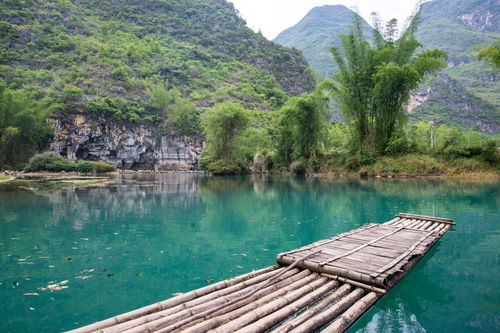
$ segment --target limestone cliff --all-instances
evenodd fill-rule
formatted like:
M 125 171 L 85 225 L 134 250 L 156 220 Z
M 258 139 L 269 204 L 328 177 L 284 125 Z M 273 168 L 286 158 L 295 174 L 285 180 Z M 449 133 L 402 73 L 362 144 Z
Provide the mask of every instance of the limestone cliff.
M 64 120 L 56 119 L 54 126 L 54 138 L 50 146 L 49 150 L 65 156 L 74 161 L 80 159 L 95 161 L 103 161 L 117 166 L 121 169 L 142 170 L 192 170 L 197 168 L 197 164 L 204 144 L 204 138 L 200 136 L 180 136 L 173 134 L 164 134 L 154 126 L 146 123 L 137 124 L 123 123 L 109 119 L 94 120 L 87 115 L 79 113 L 71 115 Z

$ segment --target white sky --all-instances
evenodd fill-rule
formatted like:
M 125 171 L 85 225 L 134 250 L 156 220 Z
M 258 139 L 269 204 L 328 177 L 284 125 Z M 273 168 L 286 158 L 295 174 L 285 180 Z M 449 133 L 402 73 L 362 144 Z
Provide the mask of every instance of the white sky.
M 282 31 L 298 23 L 313 7 L 325 5 L 329 5 L 342 4 L 349 8 L 356 6 L 364 19 L 369 23 L 370 13 L 374 11 L 378 13 L 384 21 L 394 18 L 397 18 L 400 24 L 404 23 L 411 14 L 418 0 L 310 0 L 228 0 L 232 2 L 241 15 L 246 21 L 248 26 L 256 31 L 261 31 L 264 36 L 271 40 L 277 36 Z

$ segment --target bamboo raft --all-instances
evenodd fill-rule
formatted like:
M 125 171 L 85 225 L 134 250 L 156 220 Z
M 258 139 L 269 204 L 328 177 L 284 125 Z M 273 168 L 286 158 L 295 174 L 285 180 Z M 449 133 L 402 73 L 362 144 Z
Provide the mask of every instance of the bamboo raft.
M 322 240 L 301 248 L 279 254 L 276 265 L 229 279 L 120 315 L 70 331 L 71 333 L 104 332 L 108 333 L 117 332 L 190 332 L 240 332 L 315 332 L 321 329 L 325 333 L 343 332 L 388 292 L 395 284 L 401 280 L 443 234 L 455 224 L 451 219 L 400 213 L 394 219 L 382 224 L 369 224 L 326 240 Z

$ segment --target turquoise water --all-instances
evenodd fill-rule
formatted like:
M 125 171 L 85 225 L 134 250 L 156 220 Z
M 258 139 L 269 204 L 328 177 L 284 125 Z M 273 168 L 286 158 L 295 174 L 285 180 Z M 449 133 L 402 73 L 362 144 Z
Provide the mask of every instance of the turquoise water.
M 500 184 L 483 184 L 434 180 L 326 180 L 271 177 L 209 178 L 202 175 L 172 175 L 124 176 L 109 186 L 36 192 L 14 183 L 0 185 L 0 332 L 55 332 L 74 328 L 171 297 L 172 293 L 183 292 L 274 263 L 275 254 L 350 230 L 367 222 L 385 222 L 401 211 L 456 219 L 457 226 L 444 236 L 412 272 L 357 323 L 349 332 L 500 332 L 499 252 L 500 236 Z M 65 280 L 64 290 L 38 290 Z

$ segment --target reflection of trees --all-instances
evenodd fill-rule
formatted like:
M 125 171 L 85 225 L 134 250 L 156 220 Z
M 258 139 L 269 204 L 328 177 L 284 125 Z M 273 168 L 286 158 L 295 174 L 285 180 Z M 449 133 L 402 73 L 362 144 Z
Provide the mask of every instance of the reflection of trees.
M 271 176 L 229 177 L 209 177 L 188 174 L 184 175 L 125 175 L 109 186 L 47 192 L 42 195 L 0 186 L 0 241 L 6 244 L 0 250 L 15 254 L 13 258 L 1 256 L 0 279 L 10 279 L 19 271 L 14 259 L 33 255 L 33 245 L 57 267 L 50 271 L 23 266 L 33 278 L 33 289 L 48 281 L 71 278 L 86 268 L 104 268 L 116 274 L 114 278 L 100 277 L 90 283 L 82 282 L 77 288 L 69 287 L 71 298 L 65 304 L 65 312 L 57 311 L 56 304 L 49 303 L 39 306 L 56 322 L 73 322 L 67 313 L 81 313 L 82 320 L 92 321 L 169 297 L 172 292 L 184 291 L 206 285 L 205 279 L 219 280 L 273 263 L 276 253 L 326 238 L 368 222 L 384 222 L 400 211 L 451 217 L 457 221 L 457 226 L 441 240 L 412 272 L 352 329 L 365 332 L 401 330 L 409 324 L 407 331 L 416 332 L 423 327 L 429 331 L 439 331 L 438 324 L 456 331 L 465 325 L 473 331 L 487 331 L 495 328 L 499 295 L 495 287 L 500 283 L 495 270 L 499 265 L 497 249 L 499 243 L 497 222 L 500 203 L 498 184 L 476 184 L 435 180 L 415 180 L 305 179 Z M 20 311 L 21 303 L 10 295 L 0 308 L 4 312 Z M 106 297 L 92 299 L 93 295 L 102 293 L 104 287 L 110 294 Z M 94 318 L 96 309 L 107 309 L 101 318 Z M 77 305 L 87 303 L 85 314 Z M 472 316 L 471 311 L 455 311 L 459 309 L 473 309 L 477 314 Z M 111 309 L 107 303 L 111 297 L 115 303 Z M 144 281 L 137 277 L 135 273 L 144 273 Z M 21 237 L 16 242 L 9 240 L 13 237 Z M 74 260 L 65 261 L 70 254 Z

